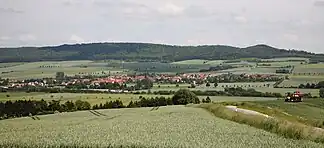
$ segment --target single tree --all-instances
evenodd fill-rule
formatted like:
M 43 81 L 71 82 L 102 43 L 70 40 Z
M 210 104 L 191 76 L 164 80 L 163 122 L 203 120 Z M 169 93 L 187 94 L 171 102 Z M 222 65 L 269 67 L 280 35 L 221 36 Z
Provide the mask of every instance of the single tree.
M 210 87 L 210 83 L 207 82 L 206 85 L 206 87 Z
M 215 82 L 214 85 L 214 87 L 217 87 L 218 85 L 219 84 Z
M 320 88 L 319 93 L 320 97 L 323 98 L 324 98 L 324 88 Z
M 211 98 L 210 100 L 209 96 L 207 96 L 205 103 L 211 103 Z
M 196 87 L 195 84 L 192 83 L 191 86 L 191 88 L 195 88 Z
M 191 103 L 199 104 L 200 102 L 199 98 L 194 93 L 187 89 L 181 89 L 177 91 L 172 98 L 172 101 L 174 105 L 185 105 Z

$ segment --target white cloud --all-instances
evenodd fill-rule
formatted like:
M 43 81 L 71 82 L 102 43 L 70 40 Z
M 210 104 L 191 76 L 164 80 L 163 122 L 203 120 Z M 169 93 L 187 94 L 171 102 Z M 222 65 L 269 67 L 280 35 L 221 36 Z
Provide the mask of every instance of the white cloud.
M 237 16 L 233 18 L 235 19 L 234 20 L 239 23 L 247 23 L 248 22 L 247 18 L 246 18 L 242 16 Z
M 78 36 L 73 34 L 72 36 L 71 34 L 70 41 L 71 41 L 79 43 L 84 42 L 84 39 Z
M 182 7 L 174 4 L 172 3 L 167 3 L 162 6 L 158 8 L 158 12 L 164 15 L 171 16 L 175 16 L 183 14 L 183 13 L 185 9 L 185 8 Z
M 12 39 L 11 38 L 7 36 L 2 36 L 1 35 L 0 40 L 4 41 Z
M 19 14 L 24 12 L 25 11 L 15 9 L 13 8 L 0 8 L 0 13 L 18 13 Z
M 284 33 L 286 34 L 282 34 L 284 35 L 282 36 L 284 40 L 291 41 L 291 42 L 295 42 L 299 40 L 299 36 L 295 34 L 289 33 Z
M 29 41 L 35 41 L 37 39 L 35 35 L 31 34 L 21 34 L 23 35 L 19 35 L 19 37 L 18 37 L 20 41 L 26 42 Z
M 33 0 L 28 2 L 23 0 L 12 2 L 12 0 L 0 0 L 1 11 L 6 13 L 0 13 L 1 20 L 0 23 L 0 36 L 9 35 L 10 39 L 2 38 L 0 46 L 6 46 L 53 45 L 68 42 L 75 42 L 131 41 L 150 42 L 154 41 L 159 42 L 157 39 L 170 44 L 224 44 L 236 46 L 265 43 L 282 48 L 297 48 L 316 51 L 321 51 L 324 44 L 322 40 L 324 37 L 324 9 L 314 9 L 314 5 L 321 5 L 322 2 L 316 2 L 308 0 L 268 0 L 264 1 L 256 0 L 240 0 L 238 1 L 230 0 L 121 0 Z M 13 10 L 24 12 L 17 15 Z M 32 32 L 32 36 L 27 34 Z
M 318 0 L 314 2 L 314 6 L 323 7 L 324 7 L 324 1 L 322 0 Z

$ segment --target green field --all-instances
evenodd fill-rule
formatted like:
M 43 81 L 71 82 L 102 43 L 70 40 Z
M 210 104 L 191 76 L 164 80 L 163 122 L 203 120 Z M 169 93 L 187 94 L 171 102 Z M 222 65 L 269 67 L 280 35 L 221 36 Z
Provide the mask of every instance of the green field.
M 286 58 L 278 58 L 266 59 L 262 59 L 260 60 L 264 62 L 268 61 L 275 62 L 279 62 L 280 61 L 281 62 L 293 60 L 296 61 L 308 61 L 309 59 L 308 58 L 296 57 L 288 57 Z
M 191 90 L 211 91 L 213 90 L 222 91 L 227 87 L 240 87 L 244 89 L 256 89 L 254 90 L 266 93 L 264 92 L 275 92 L 284 95 L 288 92 L 293 92 L 297 90 L 294 88 L 273 88 L 273 84 L 276 82 L 255 82 L 251 83 L 218 83 L 218 87 L 215 88 L 213 83 L 209 84 L 212 86 L 206 88 L 206 84 L 199 85 L 194 88 L 188 88 L 189 84 L 180 84 L 177 88 L 175 84 L 160 84 L 160 88 L 159 89 L 159 84 L 154 84 L 153 90 L 152 88 L 151 90 L 152 92 L 157 91 L 171 91 L 169 90 L 176 91 L 185 88 Z M 301 92 L 305 94 L 305 93 L 309 93 L 313 95 L 314 96 L 319 96 L 319 89 L 300 89 Z M 304 81 L 294 81 L 297 86 Z M 282 83 L 286 85 L 278 85 L 281 86 L 288 86 L 286 81 Z M 268 86 L 269 83 L 269 88 Z
M 290 61 L 280 61 L 284 59 L 280 59 L 279 61 L 271 62 L 263 62 L 266 63 L 271 64 L 271 66 L 256 66 L 256 63 L 252 62 L 244 62 L 244 59 L 240 62 L 228 63 L 223 63 L 227 60 L 201 60 L 198 59 L 194 60 L 188 60 L 175 62 L 171 63 L 151 62 L 124 62 L 117 60 L 113 60 L 91 61 L 87 60 L 77 61 L 53 61 L 41 62 L 19 63 L 0 63 L 0 77 L 5 78 L 16 79 L 23 80 L 21 79 L 39 78 L 50 77 L 54 77 L 56 72 L 64 72 L 68 75 L 74 75 L 78 74 L 83 75 L 102 75 L 115 74 L 125 73 L 142 72 L 169 73 L 174 74 L 178 72 L 187 72 L 185 73 L 198 72 L 202 69 L 207 69 L 213 66 L 223 64 L 236 66 L 239 68 L 234 68 L 226 70 L 218 71 L 226 73 L 229 72 L 236 74 L 246 73 L 255 74 L 257 73 L 262 74 L 274 74 L 278 67 L 290 65 L 295 65 L 296 67 L 293 73 L 297 74 L 310 72 L 318 74 L 319 73 L 324 73 L 324 64 L 300 64 L 300 62 Z
M 293 72 L 295 74 L 302 74 L 307 73 L 305 74 L 311 73 L 312 76 L 314 73 L 317 74 L 324 74 L 324 64 L 308 64 L 306 65 L 302 65 L 296 66 Z
M 269 84 L 271 88 L 275 82 L 254 82 L 250 83 L 218 83 L 218 87 L 214 87 L 214 83 L 210 83 L 210 86 L 208 87 L 207 88 L 206 84 L 198 85 L 194 88 L 190 88 L 190 90 L 199 90 L 203 91 L 210 90 L 224 90 L 224 88 L 229 87 L 241 87 L 246 89 L 249 88 L 261 88 L 265 87 L 266 88 L 270 88 L 266 85 Z M 187 88 L 192 85 L 188 84 L 179 84 L 179 87 L 176 87 L 176 84 L 154 84 L 152 89 L 150 90 L 152 91 L 167 90 L 171 90 L 176 91 L 183 88 L 189 89 Z
M 29 117 L 5 120 L 0 121 L 0 146 L 9 147 L 17 146 L 18 147 L 28 146 L 32 147 L 61 146 L 66 145 L 79 147 L 84 146 L 95 147 L 120 146 L 127 147 L 131 146 L 146 147 L 227 147 L 235 148 L 250 147 L 261 147 L 265 148 L 282 147 L 289 147 L 300 148 L 304 147 L 313 148 L 320 148 L 324 145 L 308 141 L 286 139 L 262 130 L 245 125 L 218 118 L 203 109 L 180 106 L 170 106 L 166 107 L 161 107 L 156 110 L 152 110 L 152 108 L 122 109 L 97 110 L 105 116 L 97 116 L 88 111 L 80 111 L 78 112 L 39 116 L 40 120 L 34 120 Z
M 61 100 L 62 102 L 69 101 L 74 101 L 78 100 L 87 101 L 92 105 L 103 103 L 107 101 L 113 101 L 117 99 L 120 100 L 126 105 L 131 101 L 138 101 L 140 96 L 147 98 L 164 96 L 165 97 L 172 97 L 172 95 L 159 95 L 137 94 L 95 94 L 73 93 L 52 93 L 54 94 L 46 93 L 29 93 L 19 92 L 17 93 L 0 93 L 0 101 L 13 100 L 39 100 L 43 99 L 47 101 L 56 100 Z M 235 101 L 257 101 L 274 100 L 277 98 L 273 98 L 251 97 L 237 97 L 233 96 L 229 97 L 225 96 L 209 96 L 212 101 L 214 102 Z M 207 96 L 199 96 L 200 99 L 206 99 Z M 9 95 L 9 97 L 6 96 Z
M 289 78 L 289 80 L 285 80 L 278 86 L 281 87 L 298 86 L 301 84 L 305 84 L 310 83 L 310 84 L 314 83 L 316 84 L 321 81 L 324 81 L 324 75 L 316 76 L 299 75 L 290 75 Z
M 0 68 L 0 77 L 5 78 L 22 80 L 25 79 L 36 78 L 55 77 L 56 72 L 65 72 L 65 74 L 70 75 L 83 74 L 102 75 L 102 72 L 110 73 L 112 74 L 121 73 L 122 69 L 110 67 L 101 66 L 99 65 L 103 63 L 97 63 L 90 61 L 62 61 L 58 62 L 52 61 L 54 62 L 42 62 L 22 63 L 17 65 L 13 65 L 9 67 L 4 68 Z M 84 66 L 89 66 L 87 67 L 82 67 Z M 100 64 L 98 65 L 95 64 Z
M 272 66 L 263 66 L 266 67 L 279 67 L 290 66 L 288 65 L 292 66 L 296 66 L 301 65 L 301 62 L 291 61 L 287 62 L 289 61 L 282 61 L 278 62 L 263 62 L 258 64 L 269 64 Z
M 245 108 L 258 111 L 259 112 L 275 117 L 280 118 L 294 122 L 300 122 L 308 125 L 317 127 L 324 128 L 324 100 L 322 99 L 304 99 L 303 102 L 295 103 L 288 103 L 281 99 L 282 100 L 260 101 L 254 101 L 249 103 L 245 103 L 241 105 L 238 106 L 241 108 Z
M 25 63 L 22 62 L 15 62 L 11 63 L 0 63 L 0 68 L 4 68 L 16 66 L 23 64 Z
M 197 65 L 207 64 L 204 62 L 208 62 L 208 60 L 192 59 L 194 60 L 187 60 L 175 62 L 171 63 L 174 64 L 183 64 L 190 65 L 199 64 Z
M 55 77 L 55 72 L 64 72 L 68 75 L 106 75 L 111 74 L 132 73 L 136 71 L 139 72 L 146 72 L 146 71 L 158 73 L 170 73 L 174 74 L 178 72 L 197 72 L 201 69 L 207 69 L 211 65 L 205 64 L 206 65 L 184 64 L 175 64 L 155 62 L 125 62 L 113 60 L 105 61 L 90 61 L 86 60 L 84 61 L 66 61 L 54 62 L 56 61 L 48 62 L 36 62 L 15 64 L 7 63 L 1 63 L 0 68 L 0 77 L 5 78 L 22 80 L 25 79 L 36 78 Z

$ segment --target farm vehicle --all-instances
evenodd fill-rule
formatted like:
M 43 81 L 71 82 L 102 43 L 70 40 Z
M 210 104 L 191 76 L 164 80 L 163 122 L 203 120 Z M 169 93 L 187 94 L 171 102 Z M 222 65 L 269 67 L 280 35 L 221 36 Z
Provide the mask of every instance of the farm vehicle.
M 291 92 L 286 93 L 285 103 L 286 102 L 302 102 L 302 97 L 304 96 L 298 91 L 293 92 L 295 93 L 289 93 Z

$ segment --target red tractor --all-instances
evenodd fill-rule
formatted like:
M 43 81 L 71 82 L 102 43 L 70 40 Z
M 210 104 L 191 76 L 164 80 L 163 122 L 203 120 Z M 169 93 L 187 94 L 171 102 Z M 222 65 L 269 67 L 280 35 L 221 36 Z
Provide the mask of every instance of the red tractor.
M 301 91 L 296 90 L 298 91 L 293 92 L 295 93 L 289 93 L 291 92 L 286 93 L 285 103 L 286 102 L 302 102 L 302 99 L 303 95 L 299 92 Z

